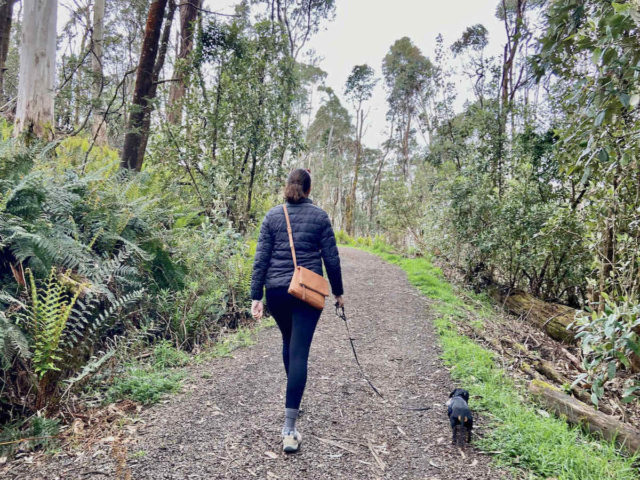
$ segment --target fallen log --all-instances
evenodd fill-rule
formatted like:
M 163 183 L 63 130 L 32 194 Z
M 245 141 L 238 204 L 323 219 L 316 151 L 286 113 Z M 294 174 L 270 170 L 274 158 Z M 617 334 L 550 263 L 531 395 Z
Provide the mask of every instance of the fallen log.
M 545 302 L 521 290 L 513 290 L 502 287 L 491 287 L 488 292 L 491 297 L 508 311 L 513 314 L 520 316 L 523 320 L 531 323 L 544 331 L 552 338 L 570 344 L 575 342 L 575 333 L 567 327 L 573 322 L 578 311 L 570 307 L 559 304 Z
M 546 407 L 561 417 L 565 417 L 569 423 L 582 426 L 592 433 L 597 433 L 608 440 L 612 440 L 632 453 L 640 452 L 640 431 L 630 425 L 624 423 L 614 417 L 605 414 L 597 411 L 591 406 L 576 399 L 549 384 L 539 380 L 532 380 L 529 386 L 529 391 Z
M 550 362 L 543 360 L 533 360 L 533 367 L 537 373 L 560 385 L 567 385 L 571 384 L 571 381 L 555 369 L 554 365 Z M 591 402 L 590 394 L 584 390 L 576 386 L 569 388 L 574 397 L 590 406 Z M 602 402 L 601 401 L 598 409 L 605 414 L 611 415 L 613 411 L 611 408 Z M 531 376 L 530 372 L 523 369 L 523 371 Z M 538 376 L 533 378 L 541 380 Z M 526 366 L 530 369 L 532 367 Z

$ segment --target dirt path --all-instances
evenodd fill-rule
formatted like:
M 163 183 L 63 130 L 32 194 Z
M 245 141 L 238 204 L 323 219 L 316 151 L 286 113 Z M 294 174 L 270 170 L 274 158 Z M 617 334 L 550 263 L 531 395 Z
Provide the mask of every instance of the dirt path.
M 346 290 L 347 308 L 361 361 L 372 380 L 389 400 L 381 401 L 360 377 L 343 328 L 330 307 L 323 314 L 312 346 L 308 384 L 302 406 L 304 412 L 298 424 L 304 439 L 300 453 L 286 456 L 281 452 L 280 432 L 284 399 L 285 374 L 281 364 L 279 331 L 274 327 L 260 332 L 257 345 L 234 352 L 233 358 L 223 358 L 189 369 L 190 378 L 185 393 L 171 397 L 167 403 L 156 406 L 142 413 L 135 441 L 128 445 L 127 465 L 134 479 L 277 479 L 413 479 L 448 480 L 509 478 L 489 465 L 489 457 L 468 448 L 464 457 L 450 445 L 450 433 L 444 403 L 453 383 L 439 359 L 428 304 L 409 283 L 401 270 L 365 252 L 345 248 L 341 250 Z M 106 450 L 101 452 L 87 452 L 74 457 L 66 454 L 17 474 L 15 478 L 116 479 L 114 462 Z M 408 406 L 431 406 L 426 412 L 405 411 L 394 406 L 394 402 Z

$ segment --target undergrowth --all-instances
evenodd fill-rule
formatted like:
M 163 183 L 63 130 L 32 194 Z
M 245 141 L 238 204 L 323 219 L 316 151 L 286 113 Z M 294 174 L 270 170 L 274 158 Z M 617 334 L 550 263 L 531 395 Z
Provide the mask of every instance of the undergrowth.
M 105 402 L 114 402 L 124 398 L 128 398 L 144 405 L 151 405 L 161 400 L 168 394 L 178 392 L 186 375 L 181 368 L 194 363 L 199 363 L 219 357 L 229 357 L 234 350 L 255 344 L 257 331 L 275 325 L 273 319 L 269 318 L 256 325 L 249 327 L 242 326 L 233 332 L 223 336 L 206 348 L 203 352 L 192 356 L 176 348 L 168 341 L 163 341 L 154 346 L 152 354 L 148 362 L 136 362 L 126 366 L 123 374 L 116 377 L 107 391 L 105 398 Z
M 60 429 L 60 422 L 56 419 L 50 419 L 36 415 L 31 418 L 23 419 L 4 425 L 0 432 L 0 457 L 6 457 L 14 455 L 18 450 L 25 451 L 31 451 L 37 449 L 53 450 L 58 447 L 58 442 L 56 438 Z
M 600 480 L 604 479 L 629 480 L 638 478 L 638 469 L 633 467 L 638 458 L 626 456 L 612 443 L 584 433 L 581 429 L 569 426 L 564 420 L 540 414 L 536 406 L 523 396 L 522 391 L 497 363 L 494 353 L 482 347 L 457 331 L 454 322 L 468 318 L 467 311 L 471 311 L 481 318 L 487 315 L 487 310 L 483 305 L 486 301 L 470 294 L 475 301 L 473 306 L 468 305 L 456 293 L 453 286 L 444 279 L 442 272 L 425 257 L 408 258 L 395 252 L 382 242 L 349 241 L 348 245 L 362 248 L 403 269 L 411 283 L 434 302 L 433 309 L 438 313 L 434 321 L 442 349 L 442 358 L 456 381 L 471 392 L 471 408 L 492 419 L 489 432 L 475 441 L 476 447 L 493 454 L 497 464 L 518 469 L 528 478 L 556 478 L 560 480 Z

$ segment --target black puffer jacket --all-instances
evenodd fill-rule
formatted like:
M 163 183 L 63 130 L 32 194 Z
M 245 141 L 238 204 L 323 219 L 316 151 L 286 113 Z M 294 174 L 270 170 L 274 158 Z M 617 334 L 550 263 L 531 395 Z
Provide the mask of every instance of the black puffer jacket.
M 325 266 L 333 295 L 343 295 L 343 289 L 339 256 L 334 233 L 327 213 L 313 204 L 310 199 L 305 199 L 296 204 L 287 203 L 296 255 L 298 265 L 302 266 L 318 274 L 323 275 L 322 260 Z M 294 266 L 290 248 L 283 207 L 279 205 L 271 209 L 265 216 L 261 228 L 254 261 L 251 285 L 251 295 L 253 300 L 261 300 L 263 296 L 263 287 L 270 288 L 289 286 L 293 274 Z

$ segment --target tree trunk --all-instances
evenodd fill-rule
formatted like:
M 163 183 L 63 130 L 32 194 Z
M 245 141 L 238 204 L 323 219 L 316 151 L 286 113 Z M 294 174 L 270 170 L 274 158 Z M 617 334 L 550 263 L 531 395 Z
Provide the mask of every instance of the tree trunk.
M 95 0 L 93 15 L 93 28 L 91 41 L 92 51 L 93 93 L 93 113 L 92 132 L 96 145 L 107 145 L 107 126 L 105 120 L 101 99 L 104 82 L 103 69 L 102 65 L 103 57 L 104 31 L 105 0 Z
M 180 123 L 182 110 L 181 105 L 181 101 L 184 96 L 186 91 L 185 79 L 185 61 L 190 55 L 193 49 L 195 26 L 198 13 L 201 4 L 201 0 L 188 0 L 180 5 L 180 47 L 174 68 L 173 78 L 174 80 L 171 84 L 169 94 L 169 103 L 168 122 L 175 125 Z
M 33 134 L 41 138 L 52 138 L 53 134 L 54 110 L 54 92 L 56 49 L 57 0 L 24 0 L 24 8 L 21 40 L 19 78 L 15 131 L 16 136 L 23 133 Z
M 137 171 L 141 170 L 142 165 L 140 151 L 142 136 L 141 131 L 143 124 L 146 110 L 151 100 L 150 96 L 153 86 L 153 72 L 158 49 L 164 12 L 168 0 L 154 0 L 151 4 L 149 9 L 137 72 L 131 109 L 124 142 L 121 161 L 121 167 Z
M 362 151 L 362 139 L 364 115 L 363 109 L 359 108 L 356 114 L 356 156 L 354 164 L 354 175 L 349 195 L 346 200 L 345 219 L 345 224 L 347 233 L 352 236 L 354 235 L 354 214 L 356 199 L 357 187 Z
M 152 77 L 152 85 L 148 95 L 150 101 L 156 97 L 159 75 L 163 67 L 169 42 L 172 23 L 176 7 L 175 0 L 169 0 L 169 5 L 165 22 L 162 36 L 160 41 L 160 45 L 157 57 L 153 70 Z M 141 129 L 141 133 L 140 146 L 138 150 L 138 164 L 142 166 L 149 136 L 151 120 L 151 114 L 153 110 L 153 103 L 149 101 L 146 106 L 144 112 L 144 117 Z
M 544 302 L 523 291 L 494 287 L 489 290 L 489 295 L 511 313 L 523 317 L 524 321 L 531 323 L 546 332 L 552 338 L 567 343 L 575 343 L 575 333 L 567 328 L 574 321 L 577 310 L 563 305 Z
M 13 6 L 16 0 L 0 0 L 0 105 L 4 103 L 6 97 L 4 93 L 4 77 L 5 67 L 10 41 L 10 36 L 12 21 Z
M 598 433 L 607 440 L 614 441 L 625 448 L 633 454 L 640 451 L 640 431 L 628 424 L 622 422 L 616 418 L 597 411 L 591 406 L 576 399 L 564 393 L 558 389 L 544 382 L 533 380 L 529 386 L 529 391 L 538 398 L 540 402 L 559 416 L 565 418 L 569 423 L 582 426 L 592 433 Z

